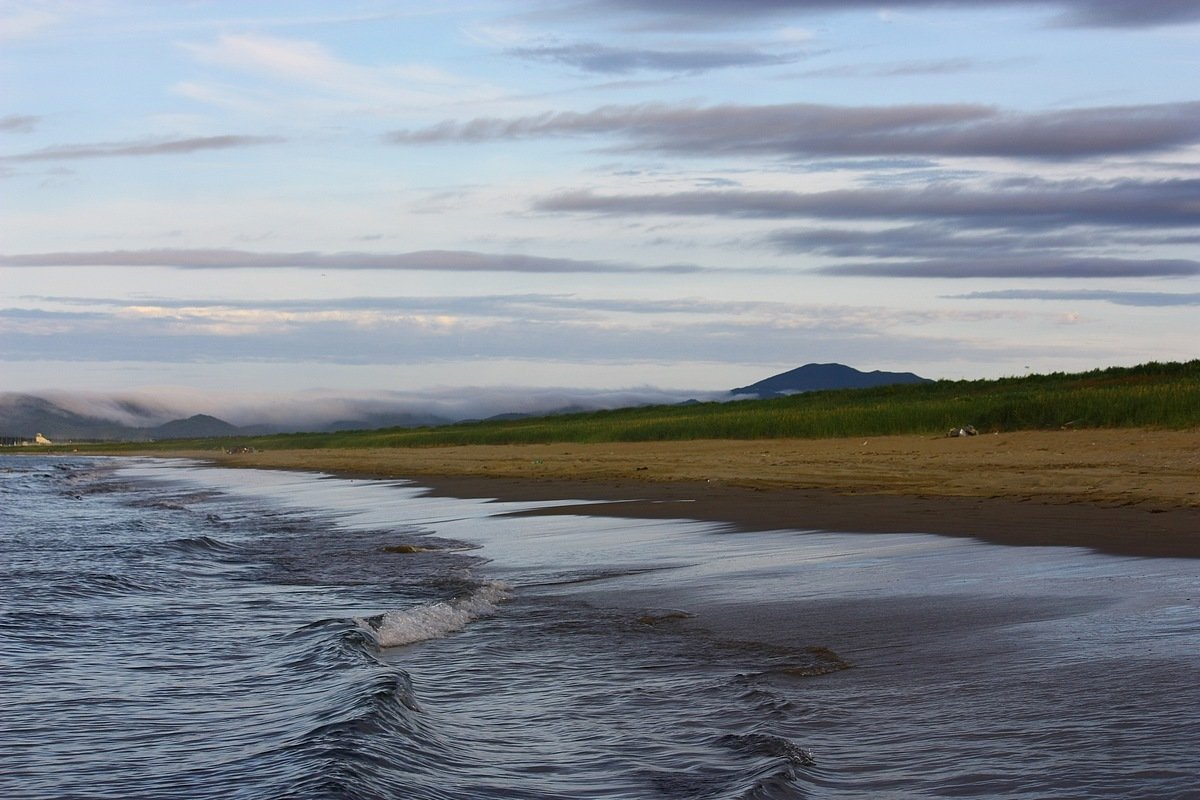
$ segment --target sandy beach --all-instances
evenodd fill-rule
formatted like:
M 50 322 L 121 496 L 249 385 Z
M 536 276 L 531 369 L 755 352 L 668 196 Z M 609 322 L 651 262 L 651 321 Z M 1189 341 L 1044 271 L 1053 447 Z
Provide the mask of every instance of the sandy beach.
M 478 446 L 417 449 L 285 450 L 244 453 L 181 453 L 231 466 L 316 470 L 351 476 L 412 479 L 443 495 L 519 500 L 546 499 L 606 500 L 603 505 L 588 505 L 587 513 L 649 518 L 683 517 L 725 522 L 743 529 L 795 528 L 853 532 L 923 532 L 972 537 L 1009 544 L 1083 546 L 1106 552 L 1154 556 L 1200 557 L 1200 430 L 1162 431 L 1120 429 L 1023 432 L 962 437 L 901 436 L 860 439 L 716 441 Z M 580 511 L 568 506 L 537 513 L 570 513 Z

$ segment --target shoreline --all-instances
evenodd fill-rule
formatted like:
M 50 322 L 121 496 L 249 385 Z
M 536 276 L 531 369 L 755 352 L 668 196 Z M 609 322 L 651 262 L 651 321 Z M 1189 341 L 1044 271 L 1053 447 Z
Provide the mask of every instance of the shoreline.
M 580 504 L 517 512 L 512 516 L 586 515 L 646 519 L 686 518 L 728 524 L 734 529 L 748 531 L 787 529 L 855 533 L 921 533 L 975 539 L 998 545 L 1083 547 L 1107 554 L 1152 557 L 1200 558 L 1200 508 L 1146 509 L 1075 502 L 1043 502 L 1005 498 L 942 497 L 915 495 L 847 494 L 817 489 L 761 489 L 693 483 L 648 484 L 553 481 L 537 482 L 500 478 L 440 478 L 425 476 L 414 480 L 438 496 L 497 499 L 501 501 L 580 500 Z
M 722 523 L 744 530 L 790 529 L 874 533 L 908 532 L 967 537 L 1005 545 L 1086 547 L 1105 553 L 1136 556 L 1200 558 L 1200 431 L 1111 430 L 1019 432 L 965 438 L 898 436 L 865 439 L 694 441 L 679 442 L 521 445 L 345 450 L 284 450 L 237 453 L 188 451 L 142 454 L 196 458 L 223 466 L 320 471 L 349 477 L 412 480 L 437 495 L 519 501 L 575 499 L 594 502 L 523 512 L 528 515 L 579 514 L 635 518 L 690 518 Z

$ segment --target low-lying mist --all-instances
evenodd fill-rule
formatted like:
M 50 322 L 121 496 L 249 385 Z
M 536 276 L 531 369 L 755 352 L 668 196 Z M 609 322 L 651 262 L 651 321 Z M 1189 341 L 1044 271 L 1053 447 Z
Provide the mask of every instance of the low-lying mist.
M 606 390 L 551 387 L 443 387 L 418 391 L 371 392 L 348 396 L 324 389 L 284 394 L 220 392 L 199 393 L 190 389 L 164 389 L 112 394 L 41 391 L 37 396 L 72 414 L 109 421 L 135 428 L 148 428 L 200 414 L 213 416 L 240 427 L 263 426 L 281 430 L 317 430 L 335 428 L 431 424 L 486 418 L 506 414 L 532 415 L 568 411 L 587 411 L 656 404 L 676 404 L 690 399 L 713 400 L 723 392 L 668 390 L 647 387 Z M 0 407 L 15 396 L 0 397 Z

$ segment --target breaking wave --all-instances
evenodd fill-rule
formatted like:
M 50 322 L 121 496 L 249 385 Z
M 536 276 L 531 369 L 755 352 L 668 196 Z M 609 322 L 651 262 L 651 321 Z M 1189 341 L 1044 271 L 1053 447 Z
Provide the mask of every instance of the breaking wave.
M 392 611 L 366 618 L 356 618 L 354 622 L 374 636 L 379 646 L 386 648 L 402 646 L 428 640 L 442 638 L 464 628 L 473 620 L 494 614 L 500 604 L 511 596 L 511 587 L 499 581 L 483 584 L 471 593 L 449 600 Z

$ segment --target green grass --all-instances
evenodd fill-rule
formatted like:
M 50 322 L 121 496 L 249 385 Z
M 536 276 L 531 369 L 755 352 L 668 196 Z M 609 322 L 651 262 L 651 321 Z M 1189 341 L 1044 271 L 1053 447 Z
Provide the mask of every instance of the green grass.
M 1112 368 L 1074 374 L 1057 373 L 991 380 L 939 382 L 868 389 L 813 392 L 777 399 L 644 407 L 513 420 L 475 422 L 424 428 L 161 442 L 148 447 L 166 450 L 225 446 L 269 449 L 397 447 L 568 442 L 666 441 L 670 440 L 804 438 L 944 433 L 952 427 L 971 424 L 981 432 L 1094 427 L 1138 427 L 1180 429 L 1200 427 L 1200 359 L 1184 363 L 1152 363 L 1130 368 Z

